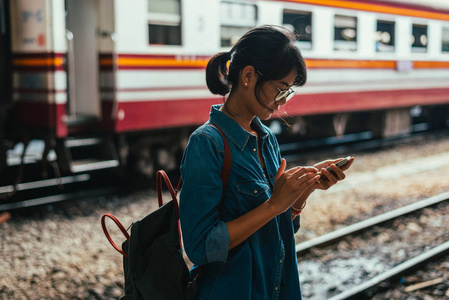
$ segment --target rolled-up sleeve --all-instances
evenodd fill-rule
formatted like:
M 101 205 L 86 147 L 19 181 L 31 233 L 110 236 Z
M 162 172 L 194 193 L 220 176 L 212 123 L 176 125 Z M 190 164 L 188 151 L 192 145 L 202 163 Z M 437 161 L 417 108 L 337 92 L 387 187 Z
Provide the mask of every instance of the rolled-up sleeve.
M 185 151 L 181 165 L 181 173 L 183 182 L 182 189 L 180 196 L 180 220 L 185 250 L 190 260 L 194 263 L 198 265 L 215 262 L 225 262 L 228 254 L 230 241 L 228 228 L 226 224 L 219 219 L 219 212 L 218 208 L 222 195 L 222 182 L 220 177 L 223 161 L 223 144 L 221 140 L 221 136 L 217 139 L 212 138 L 209 134 L 205 134 L 203 130 L 207 130 L 210 134 L 214 129 L 200 129 L 193 134 Z

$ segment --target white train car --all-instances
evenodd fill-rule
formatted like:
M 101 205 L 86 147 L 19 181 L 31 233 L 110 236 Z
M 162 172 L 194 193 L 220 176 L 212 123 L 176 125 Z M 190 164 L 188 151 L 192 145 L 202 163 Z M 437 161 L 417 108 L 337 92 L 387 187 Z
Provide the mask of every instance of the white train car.
M 54 148 L 59 166 L 63 172 L 74 173 L 125 165 L 130 159 L 142 171 L 152 175 L 155 166 L 168 168 L 177 166 L 175 158 L 181 152 L 192 129 L 207 120 L 210 105 L 223 102 L 224 98 L 211 95 L 206 86 L 204 70 L 210 56 L 221 51 L 227 51 L 240 36 L 252 27 L 265 24 L 283 25 L 299 33 L 298 47 L 302 50 L 309 71 L 308 82 L 285 107 L 292 126 L 287 133 L 299 138 L 341 135 L 368 130 L 378 136 L 394 136 L 410 132 L 414 121 L 424 121 L 431 126 L 446 125 L 449 113 L 449 11 L 388 1 L 306 0 L 246 0 L 0 0 L 0 42 L 0 73 L 2 80 L 0 114 L 5 121 L 0 130 L 0 138 L 13 144 L 21 140 L 42 139 L 45 143 L 45 155 Z M 85 151 L 79 161 L 75 162 L 74 148 L 100 146 L 100 151 Z M 0 157 L 5 171 L 7 147 L 3 146 Z M 88 157 L 92 152 L 98 153 L 96 158 Z

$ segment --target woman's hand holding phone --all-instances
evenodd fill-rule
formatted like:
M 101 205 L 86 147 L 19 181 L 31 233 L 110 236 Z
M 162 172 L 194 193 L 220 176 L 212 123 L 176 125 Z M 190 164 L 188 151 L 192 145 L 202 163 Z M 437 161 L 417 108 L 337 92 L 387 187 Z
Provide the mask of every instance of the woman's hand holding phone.
M 283 159 L 276 175 L 274 184 L 273 193 L 268 202 L 275 208 L 278 213 L 282 213 L 286 210 L 294 203 L 298 208 L 304 204 L 295 202 L 300 201 L 300 196 L 307 190 L 312 188 L 309 193 L 316 189 L 326 190 L 341 180 L 345 178 L 344 171 L 348 169 L 352 165 L 354 158 L 349 156 L 343 159 L 328 160 L 318 163 L 311 167 L 295 167 L 285 171 L 286 165 L 285 159 Z
M 319 181 L 313 186 L 318 189 L 326 190 L 337 183 L 338 181 L 343 180 L 346 176 L 343 172 L 350 168 L 355 158 L 349 156 L 342 159 L 331 160 L 327 160 L 314 165 L 318 169 L 320 170 L 321 176 Z

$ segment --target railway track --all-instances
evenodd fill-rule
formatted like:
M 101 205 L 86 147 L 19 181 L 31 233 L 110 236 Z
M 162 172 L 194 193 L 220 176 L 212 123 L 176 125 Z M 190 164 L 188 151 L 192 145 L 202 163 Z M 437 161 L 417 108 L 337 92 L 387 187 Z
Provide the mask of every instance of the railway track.
M 374 294 L 373 290 L 378 287 L 383 283 L 399 278 L 403 275 L 431 261 L 433 261 L 449 253 L 449 241 L 444 243 L 424 252 L 421 254 L 398 265 L 372 278 L 357 286 L 339 294 L 329 299 L 330 300 L 359 299 L 370 299 Z
M 118 193 L 126 188 L 120 183 L 117 177 L 113 175 L 105 173 L 92 174 L 86 173 L 70 176 L 25 182 L 14 185 L 12 184 L 0 187 L 0 212 L 3 211 L 19 209 L 71 200 L 83 199 L 109 195 Z
M 408 259 L 402 259 L 402 261 L 377 273 L 376 275 L 371 277 L 364 274 L 364 280 L 348 286 L 332 288 L 328 292 L 325 297 L 333 300 L 348 299 L 369 299 L 382 287 L 387 286 L 394 280 L 429 262 L 434 261 L 443 255 L 449 254 L 449 236 L 445 241 L 434 246 L 419 250 L 414 249 L 412 252 L 420 253 L 416 255 L 404 255 Z M 330 245 L 336 245 L 342 242 L 347 237 L 353 237 L 360 235 L 369 230 L 373 231 L 372 236 L 376 237 L 384 231 L 381 226 L 385 225 L 390 227 L 393 222 L 401 222 L 402 219 L 415 213 L 419 213 L 426 208 L 438 205 L 447 205 L 449 198 L 449 192 L 447 192 L 403 207 L 337 230 L 314 239 L 298 244 L 296 249 L 299 260 L 306 259 L 309 252 L 313 252 L 318 248 Z M 321 249 L 316 253 L 312 253 L 310 260 L 318 259 L 328 256 L 325 250 Z M 311 283 L 315 289 L 319 289 L 319 284 Z M 388 247 L 389 240 L 384 242 L 383 248 Z M 326 247 L 327 251 L 332 251 L 333 247 Z M 308 275 L 302 275 L 303 278 Z M 335 293 L 341 291 L 341 293 Z

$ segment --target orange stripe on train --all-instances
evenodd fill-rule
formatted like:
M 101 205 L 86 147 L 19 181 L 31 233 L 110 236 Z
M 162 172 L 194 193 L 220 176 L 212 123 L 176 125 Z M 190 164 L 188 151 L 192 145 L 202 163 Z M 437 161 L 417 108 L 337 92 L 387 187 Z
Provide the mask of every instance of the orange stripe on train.
M 164 57 L 162 58 L 149 56 L 145 57 L 134 57 L 125 55 L 118 58 L 118 64 L 119 68 L 133 69 L 134 68 L 187 68 L 205 68 L 209 59 L 202 57 L 198 59 L 183 59 Z M 308 68 L 313 69 L 323 68 L 342 69 L 348 68 L 359 69 L 393 69 L 397 68 L 397 61 L 393 60 L 354 60 L 322 59 L 306 59 L 306 64 Z M 65 65 L 65 61 L 63 57 L 56 57 L 52 58 L 13 58 L 13 65 L 16 67 L 61 67 Z M 413 68 L 418 69 L 449 69 L 449 61 L 413 61 Z M 100 67 L 112 66 L 112 58 L 100 58 Z
M 426 10 L 422 10 L 414 8 L 409 8 L 397 5 L 393 3 L 383 5 L 370 2 L 355 1 L 333 0 L 287 0 L 290 2 L 298 2 L 306 4 L 327 6 L 357 10 L 369 11 L 383 13 L 398 15 L 408 16 L 441 20 L 449 21 L 449 12 L 441 12 Z
M 175 67 L 184 68 L 205 68 L 207 64 L 208 59 L 190 60 L 182 60 L 166 58 L 161 59 L 155 58 L 132 58 L 128 57 L 118 59 L 119 68 L 125 68 L 129 69 L 136 68 L 171 68 Z M 339 68 L 343 69 L 347 68 L 358 69 L 396 69 L 398 62 L 394 60 L 341 60 L 319 59 L 306 59 L 306 63 L 307 67 L 312 69 L 323 68 Z M 433 69 L 438 68 L 449 68 L 449 61 L 412 61 L 413 65 L 413 68 L 419 69 L 424 68 L 429 68 Z M 103 59 L 100 64 L 103 66 L 108 66 L 112 65 L 112 59 Z
M 13 65 L 19 67 L 42 67 L 53 66 L 57 67 L 62 66 L 64 65 L 64 61 L 63 57 L 56 57 L 52 58 L 14 58 L 13 61 Z

